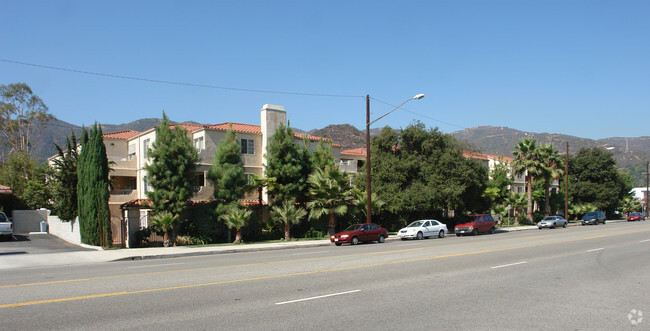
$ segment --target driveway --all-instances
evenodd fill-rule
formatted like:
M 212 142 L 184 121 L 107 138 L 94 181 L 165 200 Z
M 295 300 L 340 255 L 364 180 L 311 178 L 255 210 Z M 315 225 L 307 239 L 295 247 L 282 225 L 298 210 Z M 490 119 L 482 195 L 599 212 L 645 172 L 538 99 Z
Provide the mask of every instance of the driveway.
M 5 240 L 0 241 L 0 256 L 26 254 L 40 254 L 55 253 L 93 250 L 69 243 L 59 238 L 49 234 L 14 234 L 13 240 L 9 241 Z

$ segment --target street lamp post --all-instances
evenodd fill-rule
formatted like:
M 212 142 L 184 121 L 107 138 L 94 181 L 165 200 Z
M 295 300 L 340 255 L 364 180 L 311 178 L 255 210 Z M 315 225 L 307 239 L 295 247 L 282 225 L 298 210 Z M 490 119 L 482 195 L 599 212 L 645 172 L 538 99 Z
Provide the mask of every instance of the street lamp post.
M 371 173 L 370 158 L 370 125 L 376 122 L 399 108 L 409 101 L 414 100 L 418 100 L 423 98 L 425 94 L 419 94 L 411 98 L 408 99 L 392 110 L 372 121 L 370 121 L 370 99 L 369 95 L 366 95 L 366 176 L 367 184 L 366 182 L 367 194 L 367 218 L 366 222 L 371 224 L 371 178 L 370 171 Z

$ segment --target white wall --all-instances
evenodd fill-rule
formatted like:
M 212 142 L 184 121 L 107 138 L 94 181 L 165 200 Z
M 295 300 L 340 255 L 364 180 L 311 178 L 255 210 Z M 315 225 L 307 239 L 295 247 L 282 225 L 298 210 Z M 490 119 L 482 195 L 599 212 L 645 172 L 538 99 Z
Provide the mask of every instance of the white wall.
M 79 227 L 78 217 L 71 221 L 67 222 L 62 221 L 58 216 L 48 216 L 47 220 L 48 224 L 48 232 L 53 235 L 66 241 L 74 244 L 81 245 L 81 239 Z

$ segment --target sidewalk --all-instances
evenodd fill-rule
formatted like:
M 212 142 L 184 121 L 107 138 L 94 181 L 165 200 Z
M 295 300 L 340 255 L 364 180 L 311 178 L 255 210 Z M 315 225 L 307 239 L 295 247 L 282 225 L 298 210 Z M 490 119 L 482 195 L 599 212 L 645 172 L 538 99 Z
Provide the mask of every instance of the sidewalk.
M 234 245 L 191 247 L 184 246 L 124 249 L 88 251 L 57 253 L 4 255 L 0 260 L 0 269 L 28 268 L 50 266 L 58 266 L 73 265 L 135 260 L 158 259 L 193 256 L 224 254 L 240 252 L 250 252 L 325 246 L 332 245 L 328 239 L 321 240 L 299 241 Z M 519 227 L 500 228 L 496 232 L 520 231 L 525 230 L 537 230 L 537 226 L 517 226 Z M 398 240 L 397 236 L 391 236 L 386 240 Z M 572 223 L 568 226 L 577 226 L 581 223 Z

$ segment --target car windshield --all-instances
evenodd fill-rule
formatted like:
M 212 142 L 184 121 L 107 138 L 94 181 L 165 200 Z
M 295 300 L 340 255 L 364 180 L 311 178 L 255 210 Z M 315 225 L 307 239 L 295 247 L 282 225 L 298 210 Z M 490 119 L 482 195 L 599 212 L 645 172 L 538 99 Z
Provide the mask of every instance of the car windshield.
M 424 222 L 422 221 L 415 221 L 411 223 L 406 227 L 421 227 Z
M 634 212 L 636 213 L 632 213 L 631 216 L 641 216 L 642 214 L 643 213 Z
M 358 230 L 362 225 L 363 224 L 354 224 L 356 225 L 352 225 L 346 228 L 343 232 L 354 231 Z
M 592 217 L 596 216 L 596 213 L 594 212 L 590 212 L 586 214 L 585 213 L 585 217 Z
M 549 216 L 545 217 L 544 217 L 543 221 L 550 221 L 555 219 L 555 217 Z

